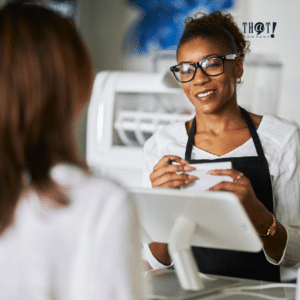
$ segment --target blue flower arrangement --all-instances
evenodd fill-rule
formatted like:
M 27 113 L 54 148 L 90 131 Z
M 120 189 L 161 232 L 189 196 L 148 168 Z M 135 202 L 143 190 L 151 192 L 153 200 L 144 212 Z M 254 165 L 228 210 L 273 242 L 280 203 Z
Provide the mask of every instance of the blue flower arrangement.
M 217 0 L 213 1 L 209 0 L 125 0 L 128 4 L 140 10 L 140 16 L 128 29 L 123 41 L 123 51 L 130 53 L 135 53 L 144 54 L 148 53 L 153 45 L 162 50 L 168 50 L 175 49 L 184 28 L 184 20 L 194 12 L 203 11 L 206 13 L 210 13 L 219 10 L 228 10 L 234 6 L 234 0 Z

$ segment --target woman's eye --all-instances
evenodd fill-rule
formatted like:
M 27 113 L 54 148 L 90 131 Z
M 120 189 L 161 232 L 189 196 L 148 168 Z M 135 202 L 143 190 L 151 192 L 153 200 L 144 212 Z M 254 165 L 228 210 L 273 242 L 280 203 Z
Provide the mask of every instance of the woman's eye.
M 193 74 L 194 70 L 193 69 L 190 65 L 184 66 L 186 65 L 182 65 L 180 68 L 180 74 L 184 75 Z
M 207 60 L 204 64 L 203 67 L 206 69 L 218 68 L 219 67 L 222 65 L 222 60 L 218 58 L 214 58 L 214 59 Z
M 185 70 L 181 70 L 180 73 L 183 74 L 189 74 L 193 73 L 193 71 L 189 69 Z
M 205 66 L 206 69 L 212 68 L 219 67 L 221 64 L 217 62 L 213 63 L 210 63 Z

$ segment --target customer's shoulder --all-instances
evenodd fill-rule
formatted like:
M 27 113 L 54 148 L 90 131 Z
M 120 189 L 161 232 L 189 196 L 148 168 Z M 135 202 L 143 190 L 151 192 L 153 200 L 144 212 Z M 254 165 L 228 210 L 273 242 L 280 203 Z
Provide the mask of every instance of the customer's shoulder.
M 269 139 L 280 146 L 281 145 L 285 144 L 286 142 L 292 138 L 297 138 L 299 130 L 298 126 L 294 123 L 287 120 L 283 118 L 266 114 L 266 115 L 263 116 L 261 123 L 259 127 L 259 133 L 263 135 L 264 137 Z
M 76 166 L 67 164 L 61 164 L 63 165 L 58 165 L 52 168 L 50 173 L 53 180 L 58 184 L 70 192 L 71 197 L 76 201 L 76 199 L 81 199 L 85 198 L 86 200 L 95 198 L 99 200 L 102 199 L 106 199 L 114 197 L 122 199 L 126 193 L 125 189 L 120 185 L 118 183 L 111 180 L 103 177 L 92 172 L 87 172 Z

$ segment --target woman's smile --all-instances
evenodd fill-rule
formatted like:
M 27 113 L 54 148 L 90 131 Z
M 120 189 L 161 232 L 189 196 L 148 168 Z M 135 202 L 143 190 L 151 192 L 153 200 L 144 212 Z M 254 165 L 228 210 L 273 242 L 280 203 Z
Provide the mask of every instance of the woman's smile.
M 216 89 L 206 89 L 204 90 L 199 92 L 194 96 L 197 97 L 199 100 L 204 101 L 211 99 L 215 94 L 216 90 Z

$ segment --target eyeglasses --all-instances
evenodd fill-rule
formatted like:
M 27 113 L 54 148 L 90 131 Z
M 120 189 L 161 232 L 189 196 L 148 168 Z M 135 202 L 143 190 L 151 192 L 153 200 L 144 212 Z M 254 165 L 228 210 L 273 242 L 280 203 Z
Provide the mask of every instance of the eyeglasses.
M 193 63 L 183 62 L 170 68 L 175 77 L 179 82 L 183 83 L 191 81 L 194 78 L 197 68 L 200 68 L 203 73 L 208 76 L 218 76 L 224 72 L 224 60 L 233 60 L 238 56 L 235 54 L 229 54 L 224 56 L 217 56 L 209 57 L 197 63 Z

